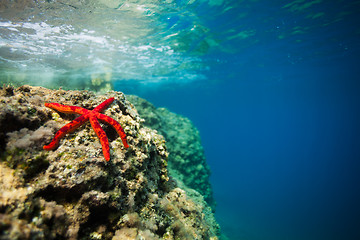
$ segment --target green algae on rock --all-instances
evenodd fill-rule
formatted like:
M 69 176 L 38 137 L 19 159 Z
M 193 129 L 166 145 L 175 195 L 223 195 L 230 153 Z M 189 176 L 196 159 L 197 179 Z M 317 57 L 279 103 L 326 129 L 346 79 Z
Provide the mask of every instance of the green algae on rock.
M 185 190 L 189 188 L 198 191 L 204 198 L 211 208 L 215 211 L 215 201 L 213 197 L 213 192 L 209 181 L 210 169 L 206 162 L 204 151 L 201 142 L 199 132 L 189 119 L 171 112 L 164 108 L 157 108 L 149 102 L 136 96 L 127 96 L 127 99 L 133 104 L 134 104 L 141 117 L 145 119 L 144 125 L 152 129 L 155 129 L 164 136 L 169 154 L 168 167 L 169 172 Z
M 217 239 L 219 228 L 205 201 L 201 197 L 195 198 L 169 177 L 167 169 L 168 154 L 164 138 L 154 130 L 143 126 L 142 120 L 134 107 L 122 93 L 113 91 L 101 96 L 89 91 L 77 91 L 51 90 L 39 87 L 22 86 L 18 88 L 6 87 L 0 88 L 0 149 L 1 153 L 0 174 L 0 239 L 125 239 L 190 239 Z M 115 101 L 104 113 L 114 118 L 124 127 L 130 147 L 125 149 L 115 131 L 109 126 L 104 125 L 104 129 L 110 141 L 112 161 L 106 162 L 103 158 L 100 143 L 88 123 L 72 133 L 65 136 L 56 150 L 47 152 L 41 147 L 50 141 L 54 132 L 67 122 L 73 119 L 73 115 L 57 113 L 45 107 L 43 102 L 59 102 L 64 104 L 75 105 L 90 109 L 108 97 L 115 97 Z

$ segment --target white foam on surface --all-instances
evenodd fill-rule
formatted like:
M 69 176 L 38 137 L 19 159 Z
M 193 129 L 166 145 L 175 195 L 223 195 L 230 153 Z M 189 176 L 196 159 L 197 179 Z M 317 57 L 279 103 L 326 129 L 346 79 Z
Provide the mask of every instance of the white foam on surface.
M 181 81 L 192 81 L 203 78 L 194 66 L 201 66 L 201 57 L 189 56 L 168 39 L 177 37 L 180 32 L 152 32 L 164 23 L 157 24 L 153 16 L 148 16 L 150 12 L 154 12 L 154 6 L 131 4 L 122 8 L 126 10 L 119 14 L 119 10 L 110 13 L 109 10 L 104 11 L 100 9 L 92 10 L 91 14 L 81 10 L 78 15 L 64 15 L 64 12 L 69 13 L 66 9 L 59 9 L 54 12 L 43 13 L 45 17 L 41 18 L 35 15 L 21 18 L 29 20 L 7 19 L 0 18 L 0 64 L 11 63 L 11 71 L 21 70 L 25 73 L 45 70 L 48 72 L 73 74 L 74 77 L 82 73 L 89 76 L 93 73 L 111 73 L 112 81 L 129 80 L 154 82 Z M 181 73 L 175 69 L 182 65 Z

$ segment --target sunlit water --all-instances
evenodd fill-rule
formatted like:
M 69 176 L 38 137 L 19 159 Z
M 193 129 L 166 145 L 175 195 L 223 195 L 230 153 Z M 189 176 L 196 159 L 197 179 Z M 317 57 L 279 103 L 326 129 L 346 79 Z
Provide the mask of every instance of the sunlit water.
M 156 1 L 103 1 L 27 1 L 16 3 L 12 1 L 1 3 L 0 32 L 0 62 L 3 70 L 2 74 L 14 81 L 20 81 L 37 83 L 43 85 L 57 84 L 75 88 L 93 85 L 97 84 L 97 77 L 110 82 L 115 81 L 168 82 L 188 82 L 205 78 L 200 72 L 205 68 L 199 56 L 201 52 L 205 53 L 209 46 L 204 39 L 207 30 L 201 23 L 191 8 L 187 9 L 178 5 L 174 2 L 160 4 Z
M 360 115 L 359 59 L 360 53 L 360 1 L 325 1 L 321 0 L 271 1 L 227 1 L 223 0 L 195 1 L 117 1 L 113 0 L 65 1 L 0 1 L 0 77 L 2 82 L 74 89 L 117 90 L 147 98 L 158 106 L 163 106 L 190 118 L 200 130 L 208 162 L 211 168 L 215 197 L 218 203 L 216 214 L 224 235 L 231 239 L 296 239 L 360 239 L 360 211 L 358 204 L 360 197 Z

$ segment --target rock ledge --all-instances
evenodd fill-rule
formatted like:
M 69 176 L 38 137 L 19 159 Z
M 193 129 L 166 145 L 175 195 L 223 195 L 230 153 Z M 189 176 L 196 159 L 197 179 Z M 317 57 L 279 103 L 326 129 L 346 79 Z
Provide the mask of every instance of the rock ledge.
M 194 196 L 190 196 L 169 176 L 167 168 L 168 154 L 164 138 L 154 130 L 143 126 L 141 117 L 133 105 L 128 101 L 123 93 L 113 91 L 101 96 L 89 91 L 77 91 L 51 90 L 40 87 L 23 86 L 18 88 L 5 86 L 0 88 L 0 150 L 1 154 L 0 169 L 0 239 L 217 239 L 219 228 L 204 198 L 195 191 Z M 115 130 L 106 124 L 102 125 L 109 139 L 111 155 L 111 160 L 107 163 L 103 157 L 100 143 L 89 123 L 85 124 L 61 140 L 58 148 L 52 151 L 43 151 L 42 146 L 49 143 L 57 130 L 77 116 L 59 113 L 43 106 L 45 102 L 56 102 L 67 105 L 74 105 L 91 109 L 109 97 L 115 97 L 115 101 L 103 112 L 119 122 L 125 130 L 130 147 L 125 149 Z

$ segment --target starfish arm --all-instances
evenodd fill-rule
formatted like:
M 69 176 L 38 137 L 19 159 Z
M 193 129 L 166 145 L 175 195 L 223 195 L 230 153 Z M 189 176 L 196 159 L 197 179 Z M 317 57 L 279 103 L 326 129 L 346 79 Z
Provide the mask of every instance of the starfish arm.
M 47 150 L 51 150 L 56 148 L 57 147 L 60 140 L 63 137 L 68 133 L 74 130 L 80 126 L 88 120 L 89 117 L 90 116 L 85 114 L 75 119 L 58 130 L 50 144 L 43 146 L 43 149 Z
M 115 120 L 105 115 L 100 113 L 96 113 L 96 116 L 98 119 L 108 123 L 109 124 L 114 127 L 117 132 L 122 140 L 123 144 L 125 148 L 128 148 L 129 146 L 126 139 L 126 135 L 123 129 L 120 124 Z
M 105 132 L 100 125 L 95 115 L 91 115 L 89 119 L 93 129 L 98 137 L 102 146 L 103 154 L 105 158 L 106 162 L 110 160 L 110 152 L 108 139 Z
M 100 112 L 104 110 L 106 108 L 114 101 L 114 97 L 113 97 L 111 98 L 110 98 L 106 100 L 96 107 L 93 111 L 96 112 Z
M 45 103 L 45 106 L 56 110 L 63 113 L 70 113 L 85 114 L 89 112 L 89 110 L 80 107 L 74 106 L 68 106 L 57 103 Z
M 110 156 L 109 143 L 108 139 L 104 131 L 99 124 L 98 119 L 108 123 L 113 126 L 120 136 L 125 147 L 128 148 L 129 146 L 126 139 L 126 135 L 123 129 L 119 123 L 113 119 L 105 115 L 100 113 L 102 111 L 110 105 L 114 100 L 114 98 L 109 98 L 96 107 L 92 110 L 88 110 L 80 107 L 74 106 L 68 106 L 57 103 L 45 103 L 45 106 L 56 110 L 63 113 L 80 114 L 82 115 L 75 119 L 60 129 L 55 135 L 53 139 L 50 144 L 43 146 L 43 149 L 48 150 L 54 149 L 58 146 L 60 139 L 70 132 L 74 130 L 84 123 L 89 120 L 101 143 L 104 156 L 107 162 L 110 160 Z

